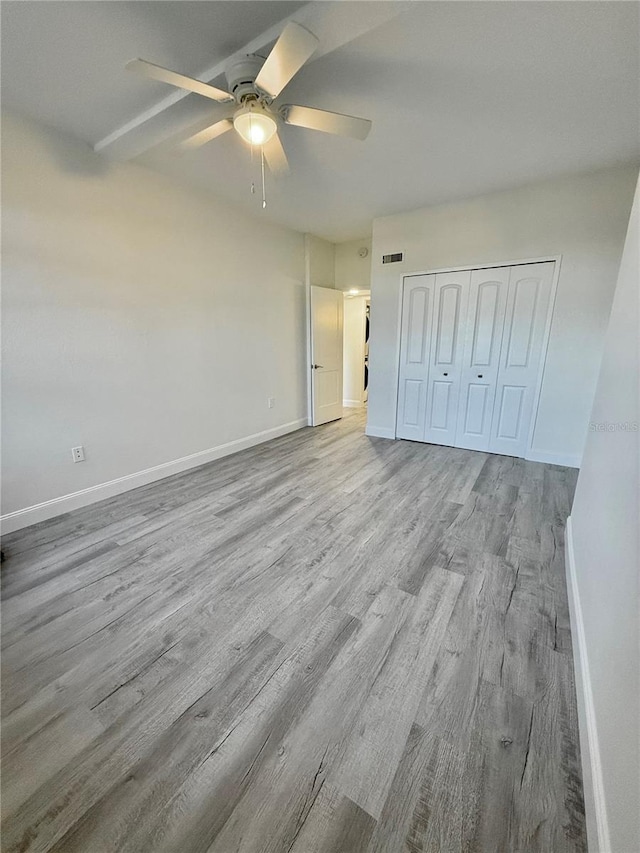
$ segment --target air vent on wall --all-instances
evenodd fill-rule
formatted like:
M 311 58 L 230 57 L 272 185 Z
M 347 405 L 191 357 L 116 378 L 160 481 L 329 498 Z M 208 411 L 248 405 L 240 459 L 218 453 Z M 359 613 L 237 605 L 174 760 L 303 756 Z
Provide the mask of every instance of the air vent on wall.
M 388 254 L 382 256 L 382 263 L 387 264 L 401 262 L 403 261 L 403 252 L 396 253 Z

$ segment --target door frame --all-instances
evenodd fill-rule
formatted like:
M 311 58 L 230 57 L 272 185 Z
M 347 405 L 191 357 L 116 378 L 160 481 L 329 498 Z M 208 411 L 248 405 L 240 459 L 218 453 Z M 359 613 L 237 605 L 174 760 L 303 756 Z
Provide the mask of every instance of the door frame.
M 540 361 L 536 378 L 533 409 L 528 433 L 525 460 L 540 461 L 532 447 L 538 416 L 539 404 L 545 369 L 560 272 L 562 254 L 532 258 L 476 264 L 403 272 L 399 280 L 398 296 L 396 364 L 396 388 L 394 416 L 393 438 L 397 439 L 397 427 L 401 342 L 402 316 L 404 289 L 404 278 L 420 275 L 436 275 L 440 273 L 452 273 L 473 270 L 489 269 L 499 267 L 514 267 L 528 264 L 553 262 L 554 266 L 549 303 L 546 315 Z

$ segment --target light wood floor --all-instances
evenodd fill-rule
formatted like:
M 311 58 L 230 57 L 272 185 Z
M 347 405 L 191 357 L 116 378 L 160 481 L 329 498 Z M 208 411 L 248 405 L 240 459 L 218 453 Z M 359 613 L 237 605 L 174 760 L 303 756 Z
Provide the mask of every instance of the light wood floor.
M 3 851 L 203 853 L 339 853 L 584 851 L 586 847 L 571 647 L 563 559 L 563 534 L 575 483 L 574 470 L 449 448 L 366 438 L 359 412 L 339 422 L 295 434 L 6 537 L 3 571 Z

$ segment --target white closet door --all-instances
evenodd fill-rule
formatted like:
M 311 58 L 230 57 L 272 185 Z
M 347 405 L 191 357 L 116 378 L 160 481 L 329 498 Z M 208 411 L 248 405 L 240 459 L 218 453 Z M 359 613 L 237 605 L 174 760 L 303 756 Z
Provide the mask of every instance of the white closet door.
M 538 372 L 540 366 L 546 321 L 551 295 L 554 266 L 553 261 L 511 267 L 491 435 L 489 446 L 490 452 L 522 457 L 526 454 L 531 423 Z
M 457 419 L 456 446 L 476 450 L 489 450 L 492 417 L 500 357 L 500 353 L 510 273 L 510 267 L 500 267 L 492 269 L 473 270 L 471 274 L 469 301 L 461 376 L 461 388 Z
M 455 445 L 457 415 L 460 386 L 463 347 L 471 271 L 436 274 L 434 294 L 434 318 L 431 339 L 426 421 L 423 441 L 451 446 Z
M 396 429 L 396 437 L 423 441 L 429 367 L 429 344 L 431 335 L 433 295 L 435 275 L 418 275 L 404 277 L 401 335 L 401 344 L 398 395 L 398 411 Z

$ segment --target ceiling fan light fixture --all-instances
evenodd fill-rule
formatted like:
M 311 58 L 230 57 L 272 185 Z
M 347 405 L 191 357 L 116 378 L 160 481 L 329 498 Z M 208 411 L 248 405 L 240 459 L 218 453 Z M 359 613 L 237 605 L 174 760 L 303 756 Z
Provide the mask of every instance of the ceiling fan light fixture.
M 240 137 L 251 145 L 261 146 L 267 143 L 277 131 L 277 123 L 275 117 L 259 102 L 253 101 L 238 110 L 233 117 L 233 124 Z
M 180 143 L 180 149 L 187 150 L 197 148 L 234 128 L 238 134 L 250 147 L 261 147 L 260 159 L 263 187 L 263 203 L 264 207 L 264 162 L 274 175 L 288 173 L 288 162 L 278 131 L 282 124 L 363 140 L 367 137 L 372 124 L 369 120 L 300 105 L 273 105 L 274 101 L 318 48 L 318 39 L 304 27 L 290 20 L 285 26 L 266 58 L 253 54 L 232 57 L 226 70 L 228 90 L 219 89 L 201 80 L 184 75 L 141 59 L 131 60 L 126 67 L 144 77 L 160 81 L 186 92 L 192 92 L 222 103 L 235 102 L 234 106 L 229 108 L 210 125 L 198 131 Z M 109 140 L 104 140 L 97 147 L 103 148 Z

